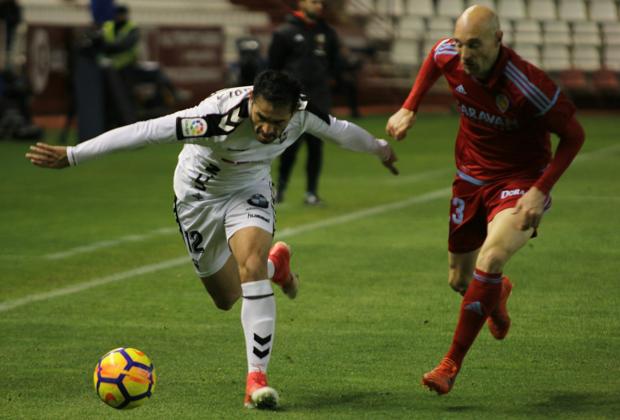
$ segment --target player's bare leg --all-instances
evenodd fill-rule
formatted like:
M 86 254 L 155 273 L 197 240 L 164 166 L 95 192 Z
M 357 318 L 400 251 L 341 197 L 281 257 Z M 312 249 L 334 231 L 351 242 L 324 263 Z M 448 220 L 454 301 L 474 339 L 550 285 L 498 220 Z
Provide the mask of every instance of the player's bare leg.
M 449 252 L 448 257 L 449 268 L 448 281 L 451 288 L 462 295 L 464 295 L 474 272 L 476 260 L 478 256 L 480 249 L 477 249 L 473 251 L 464 253 L 455 253 Z
M 423 376 L 422 383 L 430 389 L 441 395 L 450 391 L 459 372 L 464 358 L 487 318 L 495 309 L 499 303 L 502 290 L 503 277 L 502 272 L 503 268 L 508 261 L 519 249 L 525 245 L 532 234 L 532 230 L 521 231 L 518 227 L 520 219 L 513 209 L 506 209 L 497 214 L 487 228 L 488 234 L 478 256 L 474 276 L 464 296 L 461 306 L 460 314 L 451 347 L 445 357 L 437 367 Z
M 484 251 L 477 264 L 493 270 L 501 271 L 506 262 L 521 248 L 525 245 L 532 235 L 533 229 L 523 231 L 519 229 L 518 224 L 519 215 L 514 214 L 514 209 L 510 208 L 499 212 L 488 226 L 489 233 L 484 245 Z M 511 294 L 513 286 L 509 279 L 505 275 L 502 279 L 502 287 L 499 302 L 491 312 L 487 321 L 490 331 L 495 338 L 500 340 L 506 337 L 511 324 L 511 320 L 507 310 L 507 301 Z
M 246 343 L 246 352 L 248 364 L 248 374 L 246 384 L 245 406 L 251 408 L 273 409 L 278 405 L 279 396 L 275 389 L 268 386 L 266 373 L 272 350 L 275 333 L 275 300 L 271 282 L 268 277 L 267 260 L 272 238 L 271 233 L 256 227 L 249 227 L 238 230 L 230 239 L 229 244 L 237 264 L 243 299 L 241 317 Z
M 202 282 L 217 308 L 228 311 L 241 296 L 241 290 L 239 274 L 239 269 L 235 259 L 232 255 L 223 267 L 216 273 L 210 276 L 201 278 Z M 281 241 L 275 243 L 270 250 L 268 258 L 268 276 L 275 283 L 279 285 L 287 296 L 292 299 L 296 297 L 298 290 L 299 283 L 298 276 L 291 271 L 290 264 L 292 253 L 289 245 Z
M 210 276 L 201 278 L 203 284 L 218 309 L 227 310 L 231 309 L 234 304 L 241 296 L 241 289 L 238 269 L 236 261 L 232 255 L 222 268 L 216 273 Z
M 514 208 L 509 208 L 500 211 L 488 225 L 487 229 L 488 233 L 484 243 L 481 249 L 476 263 L 476 267 L 486 271 L 495 272 L 500 272 L 511 257 L 528 242 L 532 235 L 533 229 L 522 231 L 517 226 L 520 220 L 519 215 L 514 214 Z

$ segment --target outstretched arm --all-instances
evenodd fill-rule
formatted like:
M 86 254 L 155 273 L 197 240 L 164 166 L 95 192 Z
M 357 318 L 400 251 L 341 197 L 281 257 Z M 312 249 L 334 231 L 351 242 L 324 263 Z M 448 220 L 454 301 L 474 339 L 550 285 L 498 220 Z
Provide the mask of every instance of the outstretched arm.
M 333 142 L 346 149 L 354 151 L 370 153 L 378 156 L 384 166 L 394 175 L 398 175 L 398 171 L 394 164 L 398 159 L 387 141 L 375 138 L 372 134 L 355 124 L 348 121 L 337 119 L 331 115 L 327 115 L 325 120 L 309 112 L 308 111 L 305 123 L 305 131 L 316 136 Z
M 151 143 L 161 143 L 174 141 L 176 137 L 175 128 L 176 118 L 171 115 L 156 119 L 140 122 L 111 130 L 74 147 L 54 146 L 39 142 L 36 146 L 31 146 L 31 150 L 26 156 L 35 165 L 47 168 L 63 168 L 69 166 L 74 166 L 85 161 L 119 150 L 133 149 Z
M 26 154 L 26 158 L 30 160 L 34 165 L 46 168 L 61 169 L 70 166 L 67 154 L 67 146 L 53 146 L 39 142 L 35 145 L 30 146 L 30 151 Z
M 442 73 L 435 61 L 435 49 L 433 48 L 425 60 L 419 71 L 414 84 L 410 92 L 408 97 L 403 104 L 400 110 L 390 117 L 386 126 L 386 133 L 393 138 L 397 140 L 402 140 L 406 135 L 407 131 L 415 122 L 416 114 L 420 104 L 424 96 L 437 80 Z
M 209 112 L 211 105 L 208 99 L 196 107 L 187 109 L 173 114 L 151 120 L 143 121 L 111 130 L 76 146 L 54 146 L 43 143 L 38 143 L 30 148 L 25 157 L 39 167 L 60 169 L 69 166 L 74 166 L 95 158 L 115 151 L 133 149 L 149 144 L 166 143 L 173 142 L 178 140 L 177 118 L 182 117 L 195 117 L 203 115 Z

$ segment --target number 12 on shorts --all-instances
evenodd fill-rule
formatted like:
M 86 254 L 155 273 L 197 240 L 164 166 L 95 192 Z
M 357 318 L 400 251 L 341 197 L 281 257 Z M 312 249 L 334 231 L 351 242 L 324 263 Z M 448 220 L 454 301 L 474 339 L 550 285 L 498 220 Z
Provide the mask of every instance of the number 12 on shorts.
M 201 253 L 205 250 L 201 245 L 203 241 L 203 237 L 199 231 L 194 230 L 190 232 L 183 231 L 183 233 L 187 247 L 191 253 Z

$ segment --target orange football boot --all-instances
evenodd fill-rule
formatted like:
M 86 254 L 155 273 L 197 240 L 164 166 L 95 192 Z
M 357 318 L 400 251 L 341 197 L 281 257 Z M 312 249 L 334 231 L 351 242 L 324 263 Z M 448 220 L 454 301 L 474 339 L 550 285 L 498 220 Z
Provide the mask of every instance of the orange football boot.
M 431 390 L 437 392 L 437 394 L 442 395 L 449 392 L 454 384 L 457 375 L 460 369 L 453 360 L 445 357 L 435 369 L 423 375 L 422 384 Z
M 248 372 L 246 383 L 246 392 L 244 402 L 245 407 L 249 408 L 268 409 L 274 409 L 278 406 L 279 396 L 276 390 L 268 386 L 266 374 L 262 372 Z
M 299 283 L 297 275 L 291 272 L 290 267 L 291 251 L 289 246 L 284 242 L 279 241 L 274 244 L 269 253 L 268 259 L 274 264 L 275 272 L 272 281 L 280 286 L 285 294 L 293 300 L 296 296 L 298 291 Z

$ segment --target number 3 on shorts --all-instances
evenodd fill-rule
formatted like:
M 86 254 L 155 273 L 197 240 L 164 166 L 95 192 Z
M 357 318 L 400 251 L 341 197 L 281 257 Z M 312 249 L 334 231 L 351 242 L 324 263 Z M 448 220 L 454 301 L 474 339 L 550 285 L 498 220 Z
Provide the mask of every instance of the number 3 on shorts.
M 460 224 L 463 222 L 464 214 L 465 202 L 462 198 L 454 197 L 452 200 L 453 212 L 451 215 L 451 219 L 454 224 Z

